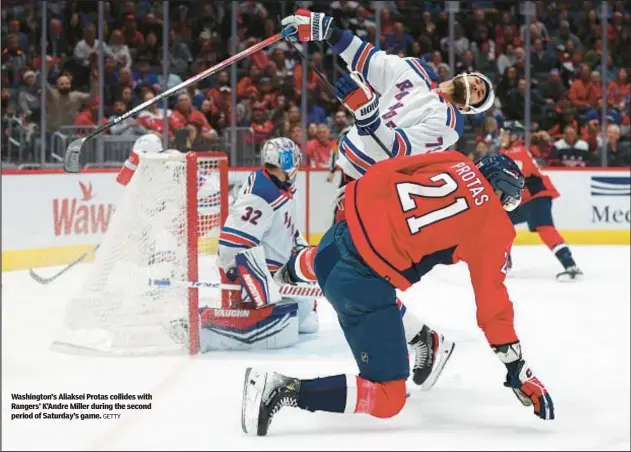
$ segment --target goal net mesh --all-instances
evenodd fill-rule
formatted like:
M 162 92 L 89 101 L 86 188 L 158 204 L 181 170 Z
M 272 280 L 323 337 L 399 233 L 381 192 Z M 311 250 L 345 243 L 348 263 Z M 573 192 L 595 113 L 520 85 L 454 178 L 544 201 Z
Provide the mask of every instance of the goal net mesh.
M 204 306 L 221 307 L 221 293 L 217 290 L 190 289 L 183 285 L 173 284 L 167 287 L 150 285 L 149 280 L 168 279 L 172 281 L 187 281 L 201 273 L 205 279 L 220 281 L 215 261 L 218 237 L 226 207 L 222 190 L 222 172 L 227 171 L 225 157 L 214 156 L 210 153 L 188 154 L 173 152 L 143 155 L 132 179 L 125 188 L 94 262 L 90 267 L 78 293 L 70 300 L 62 326 L 54 343 L 55 347 L 69 351 L 97 353 L 111 355 L 130 355 L 196 353 L 199 346 L 197 317 L 200 300 Z

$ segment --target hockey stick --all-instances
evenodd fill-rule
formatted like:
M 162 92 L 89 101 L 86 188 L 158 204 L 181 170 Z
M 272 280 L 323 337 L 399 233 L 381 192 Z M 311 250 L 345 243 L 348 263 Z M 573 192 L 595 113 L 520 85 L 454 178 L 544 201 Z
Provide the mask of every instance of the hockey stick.
M 149 279 L 149 285 L 162 287 L 179 286 L 183 286 L 191 288 L 206 288 L 228 290 L 241 290 L 243 286 L 232 284 L 227 284 L 216 282 L 190 281 L 182 281 L 166 279 Z M 285 284 L 279 286 L 280 295 L 291 296 L 323 297 L 322 291 L 318 286 L 312 285 L 295 285 Z
M 160 102 L 169 96 L 208 76 L 257 52 L 275 43 L 281 39 L 281 34 L 278 33 L 238 53 L 208 69 L 197 74 L 177 85 L 161 93 L 157 96 L 140 104 L 136 107 L 111 121 L 106 124 L 102 125 L 86 136 L 75 140 L 69 145 L 64 156 L 64 171 L 77 174 L 80 170 L 80 164 L 79 159 L 83 146 L 86 141 L 107 130 L 122 121 L 151 106 Z
M 100 244 L 97 245 L 80 256 L 57 273 L 47 278 L 41 276 L 36 273 L 31 268 L 29 271 L 30 276 L 37 282 L 42 285 L 46 285 L 52 282 L 76 265 L 82 262 L 87 258 L 96 252 L 100 246 Z

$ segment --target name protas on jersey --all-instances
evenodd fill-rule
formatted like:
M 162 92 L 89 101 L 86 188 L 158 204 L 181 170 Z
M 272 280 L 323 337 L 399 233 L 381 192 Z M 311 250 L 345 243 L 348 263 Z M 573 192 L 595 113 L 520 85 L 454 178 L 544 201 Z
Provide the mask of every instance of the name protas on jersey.
M 476 171 L 473 170 L 471 166 L 464 162 L 460 162 L 451 166 L 455 171 L 457 176 L 459 176 L 464 185 L 468 188 L 474 200 L 475 206 L 480 206 L 486 203 L 490 198 L 488 193 Z

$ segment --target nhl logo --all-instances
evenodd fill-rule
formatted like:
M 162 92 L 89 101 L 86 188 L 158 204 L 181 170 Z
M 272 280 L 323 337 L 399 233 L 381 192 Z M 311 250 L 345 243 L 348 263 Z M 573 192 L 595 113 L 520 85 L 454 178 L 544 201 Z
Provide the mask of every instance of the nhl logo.
M 364 352 L 361 352 L 361 361 L 365 363 L 368 363 L 369 357 L 368 358 L 368 353 Z

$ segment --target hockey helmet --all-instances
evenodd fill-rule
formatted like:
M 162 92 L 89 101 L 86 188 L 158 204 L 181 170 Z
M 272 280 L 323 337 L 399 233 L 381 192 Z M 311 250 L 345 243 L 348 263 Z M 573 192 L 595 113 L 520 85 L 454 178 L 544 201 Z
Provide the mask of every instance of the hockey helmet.
M 495 99 L 493 84 L 490 79 L 483 74 L 478 72 L 474 72 L 470 73 L 465 73 L 457 75 L 456 77 L 462 77 L 466 88 L 466 98 L 465 107 L 458 110 L 463 114 L 477 114 L 485 112 L 493 106 Z M 474 105 L 470 104 L 471 89 L 468 77 L 473 76 L 479 78 L 485 86 L 485 95 L 481 101 Z
M 508 156 L 494 152 L 491 152 L 478 159 L 475 163 L 478 169 L 487 180 L 495 191 L 500 193 L 500 200 L 505 210 L 509 212 L 517 208 L 520 204 L 522 200 L 522 191 L 525 185 L 525 179 L 523 174 L 515 162 Z
M 261 161 L 262 165 L 269 165 L 280 168 L 286 173 L 290 182 L 293 182 L 296 175 L 302 159 L 302 154 L 300 148 L 289 138 L 280 137 L 268 140 L 264 144 L 261 151 Z
M 155 153 L 163 151 L 163 146 L 162 139 L 156 135 L 152 133 L 147 133 L 147 134 L 140 136 L 134 143 L 132 151 L 138 154 L 147 153 Z

